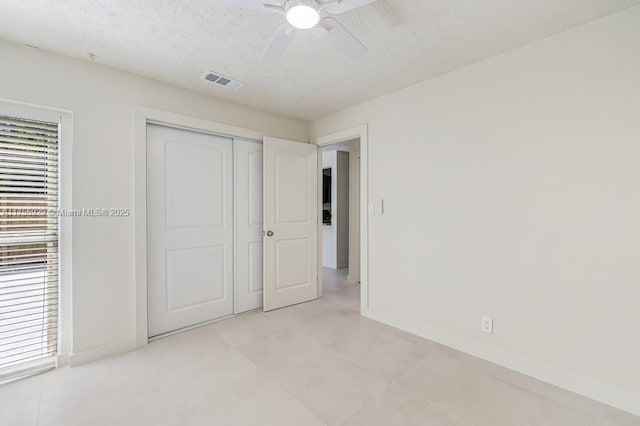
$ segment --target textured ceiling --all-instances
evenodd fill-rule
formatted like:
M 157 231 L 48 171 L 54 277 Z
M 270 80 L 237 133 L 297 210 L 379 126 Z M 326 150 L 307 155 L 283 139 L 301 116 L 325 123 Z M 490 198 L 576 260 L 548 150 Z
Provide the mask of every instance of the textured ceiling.
M 282 16 L 251 10 L 215 6 L 215 0 L 0 0 L 0 37 L 86 60 L 89 52 L 96 55 L 96 62 L 154 78 L 235 102 L 305 119 L 313 119 L 514 48 L 640 3 L 640 0 L 383 0 L 341 15 L 339 20 L 368 46 L 370 51 L 366 57 L 357 61 L 346 58 L 309 32 L 297 32 L 293 43 L 285 57 L 275 63 L 262 61 L 261 55 L 272 34 L 283 20 Z M 247 87 L 235 92 L 199 80 L 208 68 L 247 83 Z

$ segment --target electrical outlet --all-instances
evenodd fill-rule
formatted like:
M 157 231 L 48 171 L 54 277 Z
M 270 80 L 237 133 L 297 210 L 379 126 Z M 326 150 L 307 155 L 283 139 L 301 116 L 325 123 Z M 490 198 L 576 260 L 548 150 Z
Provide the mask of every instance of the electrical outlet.
M 490 334 L 493 334 L 493 319 L 489 317 L 483 316 L 481 322 L 481 328 L 482 332 Z

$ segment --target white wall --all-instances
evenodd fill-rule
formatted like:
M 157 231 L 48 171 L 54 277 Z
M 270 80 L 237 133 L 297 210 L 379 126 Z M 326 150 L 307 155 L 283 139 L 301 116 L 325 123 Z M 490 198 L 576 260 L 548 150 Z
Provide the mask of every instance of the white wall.
M 356 283 L 360 282 L 360 140 L 358 139 L 350 142 L 349 163 L 349 235 L 348 248 L 349 252 L 348 273 L 347 281 L 351 283 Z
M 349 169 L 349 153 L 337 151 L 337 169 L 336 184 L 337 188 L 336 223 L 337 228 L 336 255 L 336 260 L 337 268 L 346 268 L 349 263 Z
M 318 136 L 369 123 L 369 200 L 385 199 L 385 215 L 369 218 L 369 316 L 428 337 L 627 410 L 640 413 L 640 99 L 640 6 L 613 16 L 315 121 L 311 132 Z M 489 315 L 495 319 L 495 335 L 480 333 L 480 316 Z
M 301 140 L 308 140 L 308 124 L 302 121 L 282 117 L 218 100 L 127 73 L 0 41 L 0 98 L 69 110 L 73 113 L 73 208 L 121 207 L 133 209 L 134 199 L 134 112 L 137 105 L 258 130 L 266 135 Z M 72 351 L 77 354 L 129 341 L 135 337 L 134 286 L 134 218 L 73 218 L 73 336 Z

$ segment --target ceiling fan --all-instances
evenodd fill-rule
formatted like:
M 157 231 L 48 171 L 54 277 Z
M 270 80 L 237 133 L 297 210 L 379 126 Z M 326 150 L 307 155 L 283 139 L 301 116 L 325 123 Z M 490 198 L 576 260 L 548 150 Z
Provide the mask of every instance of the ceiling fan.
M 314 30 L 329 41 L 335 49 L 352 58 L 358 58 L 366 54 L 369 49 L 342 25 L 337 20 L 334 16 L 367 5 L 377 0 L 236 0 L 230 1 L 223 1 L 219 3 L 231 3 L 235 6 L 263 10 L 280 14 L 286 17 L 286 21 L 276 31 L 265 51 L 263 57 L 268 60 L 274 60 L 282 56 L 291 42 L 293 33 L 299 30 Z

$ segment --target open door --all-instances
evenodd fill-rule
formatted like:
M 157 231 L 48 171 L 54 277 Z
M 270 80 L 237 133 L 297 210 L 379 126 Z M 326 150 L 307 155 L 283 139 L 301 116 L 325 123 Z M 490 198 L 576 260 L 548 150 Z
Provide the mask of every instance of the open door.
M 317 277 L 318 273 L 317 254 L 318 223 L 317 146 L 303 143 L 273 138 L 265 137 L 263 146 L 264 164 L 264 280 L 263 302 L 264 312 L 316 299 L 318 295 Z

